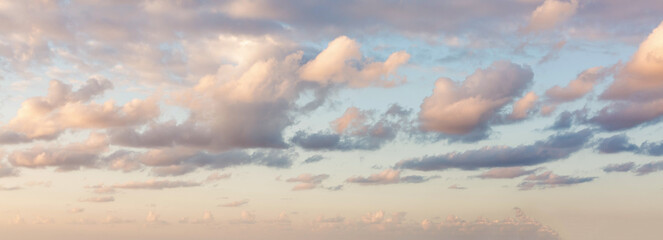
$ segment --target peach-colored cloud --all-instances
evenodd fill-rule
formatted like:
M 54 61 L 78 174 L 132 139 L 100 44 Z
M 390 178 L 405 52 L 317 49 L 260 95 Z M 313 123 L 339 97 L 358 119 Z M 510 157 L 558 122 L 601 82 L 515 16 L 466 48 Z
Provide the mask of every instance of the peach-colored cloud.
M 524 96 L 520 99 L 514 103 L 512 111 L 510 115 L 509 116 L 510 119 L 518 120 L 526 118 L 528 115 L 536 105 L 538 98 L 538 96 L 533 92 L 529 92 Z
M 111 196 L 106 196 L 104 197 L 94 197 L 82 198 L 78 200 L 81 202 L 91 202 L 98 203 L 111 202 L 115 201 L 115 198 Z
M 82 167 L 96 167 L 99 155 L 107 150 L 109 145 L 106 136 L 102 134 L 93 132 L 89 136 L 87 140 L 83 142 L 75 143 L 61 147 L 47 147 L 35 146 L 31 148 L 23 150 L 18 150 L 11 153 L 8 157 L 9 162 L 16 166 L 32 168 L 57 167 L 57 171 L 65 171 L 76 170 Z
M 326 174 L 315 175 L 309 174 L 302 174 L 294 178 L 290 178 L 285 181 L 288 182 L 300 182 L 291 190 L 295 191 L 304 190 L 308 190 L 316 188 L 325 180 L 330 176 Z
M 396 76 L 396 71 L 400 66 L 406 63 L 409 59 L 410 55 L 403 51 L 391 54 L 385 62 L 375 62 L 363 63 L 359 44 L 355 41 L 345 36 L 341 36 L 329 43 L 326 49 L 319 53 L 316 58 L 305 64 L 299 71 L 302 79 L 318 82 L 324 85 L 332 83 L 341 84 L 347 84 L 351 87 L 364 87 L 373 85 L 380 86 L 392 86 L 405 80 L 404 78 Z M 358 63 L 362 63 L 365 67 L 361 70 L 353 66 Z M 395 78 L 394 81 L 386 78 L 391 77 Z
M 639 48 L 623 68 L 619 70 L 615 77 L 615 80 L 601 96 L 603 99 L 622 100 L 626 99 L 637 100 L 648 100 L 654 98 L 663 98 L 663 21 L 659 26 L 653 30 L 649 36 L 640 44 Z
M 529 23 L 525 29 L 528 31 L 539 31 L 544 30 L 551 29 L 569 19 L 575 14 L 578 8 L 578 0 L 565 1 L 557 0 L 546 0 L 532 12 Z
M 486 126 L 501 108 L 508 104 L 526 88 L 532 81 L 533 73 L 529 67 L 517 65 L 507 61 L 500 61 L 494 63 L 486 69 L 478 69 L 463 82 L 459 84 L 447 78 L 441 78 L 436 81 L 432 96 L 424 98 L 419 115 L 423 130 L 441 132 L 447 134 L 460 135 L 467 134 Z

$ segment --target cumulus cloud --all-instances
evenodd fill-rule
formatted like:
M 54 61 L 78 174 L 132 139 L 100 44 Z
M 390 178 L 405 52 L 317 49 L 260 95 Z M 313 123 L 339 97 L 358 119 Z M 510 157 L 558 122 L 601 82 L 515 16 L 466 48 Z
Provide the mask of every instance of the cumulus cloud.
M 256 216 L 254 213 L 246 211 L 242 211 L 239 219 L 235 219 L 228 221 L 232 224 L 254 224 L 258 221 L 256 221 Z
M 661 171 L 663 170 L 663 161 L 660 161 L 656 162 L 652 162 L 644 164 L 638 167 L 635 171 L 637 174 L 638 175 L 643 176 L 641 175 L 646 175 L 654 172 Z
M 285 181 L 288 182 L 293 182 L 300 183 L 295 186 L 294 186 L 292 190 L 294 191 L 305 190 L 310 190 L 316 188 L 321 185 L 323 181 L 329 178 L 329 175 L 327 174 L 314 175 L 310 174 L 302 174 L 294 178 L 290 178 Z
M 55 167 L 59 171 L 66 171 L 77 170 L 83 167 L 95 167 L 98 163 L 99 155 L 107 150 L 109 145 L 105 135 L 97 133 L 91 133 L 85 142 L 74 143 L 60 147 L 47 147 L 37 146 L 27 149 L 14 151 L 7 157 L 9 161 L 13 166 L 31 168 Z
M 354 183 L 362 185 L 383 185 L 387 184 L 410 183 L 419 183 L 426 182 L 432 179 L 437 178 L 437 176 L 430 177 L 426 177 L 417 175 L 413 175 L 401 177 L 401 170 L 387 169 L 379 173 L 370 175 L 369 177 L 365 177 L 357 176 L 346 179 L 346 182 L 350 183 Z
M 403 160 L 396 164 L 396 168 L 403 169 L 411 169 L 423 171 L 427 171 L 444 170 L 453 168 L 465 170 L 473 170 L 482 168 L 505 167 L 530 166 L 556 160 L 564 159 L 581 149 L 590 139 L 593 135 L 591 130 L 586 129 L 576 132 L 566 133 L 562 133 L 550 136 L 548 139 L 536 142 L 530 145 L 522 145 L 514 147 L 502 146 L 485 147 L 480 149 L 470 150 L 463 152 L 456 152 L 440 155 L 426 156 L 418 158 Z
M 19 143 L 27 139 L 53 139 L 57 137 L 66 129 L 90 129 L 129 126 L 139 125 L 158 116 L 160 112 L 155 98 L 143 100 L 135 99 L 118 108 L 112 99 L 101 104 L 90 102 L 92 98 L 101 94 L 113 86 L 108 80 L 92 78 L 83 86 L 76 91 L 71 90 L 72 86 L 56 80 L 51 80 L 47 96 L 30 98 L 23 102 L 16 115 L 5 127 L 18 133 L 7 136 L 4 132 L 3 139 L 12 138 Z
M 133 181 L 125 183 L 117 184 L 112 185 L 113 188 L 126 189 L 138 189 L 159 190 L 172 188 L 195 187 L 202 185 L 198 182 L 175 180 L 177 181 L 163 180 L 146 180 L 148 181 L 141 182 Z
M 597 177 L 577 177 L 556 175 L 552 171 L 548 171 L 538 175 L 534 174 L 530 175 L 520 184 L 518 186 L 520 190 L 530 190 L 534 188 L 542 189 L 563 186 L 568 186 L 588 182 L 593 181 Z
M 342 116 L 334 120 L 330 123 L 331 129 L 335 132 L 328 132 L 322 131 L 315 133 L 310 133 L 303 131 L 299 131 L 291 138 L 291 142 L 307 150 L 336 150 L 340 151 L 361 150 L 376 150 L 380 148 L 385 144 L 395 139 L 400 131 L 408 131 L 410 123 L 410 111 L 404 109 L 400 106 L 395 104 L 378 116 L 372 111 L 366 110 L 361 110 L 355 107 L 348 108 Z
M 653 123 L 659 121 L 663 115 L 663 69 L 663 47 L 662 43 L 663 35 L 663 21 L 640 45 L 638 49 L 628 62 L 618 68 L 616 71 L 613 83 L 600 95 L 601 99 L 613 101 L 609 105 L 600 110 L 596 115 L 589 119 L 590 123 L 597 125 L 603 129 L 609 131 L 615 131 L 629 129 L 647 123 Z
M 361 63 L 361 55 L 359 43 L 345 36 L 341 36 L 329 43 L 326 49 L 321 52 L 312 60 L 303 65 L 299 71 L 299 76 L 303 79 L 320 83 L 325 86 L 332 83 L 339 84 L 346 84 L 351 87 L 364 87 L 372 85 L 385 86 L 389 87 L 398 84 L 396 72 L 399 66 L 409 61 L 410 55 L 403 51 L 397 52 L 390 55 L 385 62 Z M 363 64 L 363 69 L 357 69 L 353 63 Z M 389 81 L 389 76 L 394 77 L 394 80 Z M 403 82 L 405 77 L 400 77 Z
M 159 225 L 168 224 L 168 222 L 161 220 L 160 215 L 156 213 L 153 211 L 149 211 L 145 219 L 145 223 L 149 225 Z
M 572 17 L 576 12 L 578 8 L 578 1 L 576 0 L 567 1 L 557 0 L 546 0 L 533 11 L 530 18 L 529 23 L 525 28 L 526 31 L 539 31 L 551 29 L 560 24 L 566 21 Z
M 493 168 L 485 172 L 484 172 L 477 176 L 478 178 L 487 179 L 510 179 L 532 174 L 539 170 L 539 168 L 528 170 L 522 167 L 504 167 L 502 168 Z
M 523 66 L 505 61 L 499 61 L 484 69 L 478 69 L 459 84 L 447 78 L 441 78 L 436 81 L 432 95 L 424 99 L 419 114 L 422 130 L 454 135 L 466 135 L 475 131 L 486 131 L 491 121 L 495 120 L 496 116 L 501 109 L 523 93 L 532 81 L 533 75 L 532 70 L 527 66 Z M 518 110 L 522 111 L 530 106 L 531 99 L 522 103 Z

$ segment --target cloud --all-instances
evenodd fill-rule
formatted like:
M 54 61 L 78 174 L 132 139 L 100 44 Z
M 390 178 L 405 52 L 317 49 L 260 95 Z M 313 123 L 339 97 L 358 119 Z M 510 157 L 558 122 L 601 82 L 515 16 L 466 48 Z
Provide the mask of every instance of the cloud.
M 639 176 L 646 175 L 654 172 L 661 171 L 663 170 L 663 161 L 660 161 L 656 162 L 652 162 L 639 166 L 635 171 Z
M 239 219 L 230 220 L 229 222 L 232 224 L 253 224 L 257 223 L 255 214 L 252 213 L 247 211 L 242 211 Z
M 456 184 L 454 184 L 450 186 L 449 185 L 448 189 L 461 190 L 465 190 L 468 188 L 460 186 Z
M 111 196 L 106 196 L 108 197 L 95 197 L 83 198 L 79 199 L 79 202 L 92 202 L 96 203 L 111 202 L 115 201 L 115 198 Z
M 321 52 L 312 60 L 308 62 L 299 69 L 299 76 L 303 79 L 320 83 L 323 85 L 333 84 L 346 84 L 351 87 L 365 87 L 373 85 L 388 87 L 398 84 L 397 79 L 402 78 L 401 82 L 405 81 L 404 77 L 399 77 L 395 74 L 398 67 L 406 63 L 409 59 L 410 55 L 404 51 L 397 52 L 390 55 L 385 62 L 361 63 L 361 55 L 359 43 L 345 36 L 340 36 L 329 43 L 326 49 Z M 358 65 L 353 63 L 358 63 L 364 66 L 363 69 L 358 69 L 353 66 Z M 396 80 L 387 81 L 390 76 Z
M 441 78 L 436 81 L 432 95 L 424 99 L 419 114 L 422 130 L 454 135 L 466 135 L 475 131 L 485 132 L 490 122 L 494 120 L 501 109 L 523 93 L 526 88 L 531 84 L 533 76 L 532 70 L 527 66 L 522 66 L 506 61 L 499 61 L 484 69 L 479 69 L 469 76 L 460 85 L 447 78 Z
M 317 154 L 307 158 L 303 163 L 305 163 L 305 164 L 318 162 L 324 159 L 326 159 L 321 155 Z
M 395 139 L 400 131 L 407 130 L 410 124 L 410 111 L 404 109 L 400 106 L 395 104 L 390 106 L 387 110 L 376 118 L 375 114 L 371 111 L 361 110 L 355 107 L 348 108 L 343 115 L 330 123 L 333 133 L 322 131 L 315 133 L 308 133 L 304 131 L 299 131 L 291 138 L 291 142 L 296 145 L 307 150 L 335 150 L 339 151 L 362 150 L 376 150 L 380 148 L 385 144 Z
M 515 217 L 510 217 L 500 220 L 492 220 L 482 217 L 474 221 L 467 221 L 452 215 L 448 217 L 439 223 L 436 223 L 429 219 L 422 220 L 422 226 L 425 230 L 430 232 L 435 235 L 435 239 L 457 239 L 462 240 L 483 239 L 489 235 L 490 239 L 501 240 L 512 239 L 515 235 L 522 239 L 541 240 L 559 240 L 560 238 L 558 233 L 550 227 L 539 222 L 529 217 L 519 208 L 515 208 Z
M 478 178 L 487 179 L 511 179 L 526 175 L 532 174 L 539 170 L 539 168 L 528 170 L 522 167 L 505 167 L 501 168 L 493 168 L 485 172 L 484 172 L 477 176 Z
M 149 211 L 145 219 L 146 224 L 151 225 L 162 225 L 167 224 L 169 223 L 165 221 L 160 219 L 160 215 L 152 211 Z
M 61 147 L 51 147 L 47 148 L 39 146 L 35 146 L 31 148 L 23 150 L 18 150 L 13 152 L 7 157 L 9 161 L 13 166 L 31 168 L 56 167 L 57 171 L 66 171 L 77 170 L 83 167 L 97 167 L 100 154 L 108 149 L 108 142 L 105 135 L 97 133 L 91 133 L 85 142 L 74 143 Z
M 617 164 L 613 164 L 605 166 L 603 169 L 604 172 L 626 172 L 630 171 L 635 167 L 635 163 L 633 162 L 626 162 L 628 163 Z
M 578 1 L 576 0 L 567 1 L 553 0 L 545 0 L 542 4 L 533 11 L 530 18 L 529 23 L 525 28 L 526 31 L 539 31 L 551 29 L 560 24 L 566 21 L 572 17 L 576 12 L 578 8 Z
M 369 177 L 363 177 L 357 176 L 346 179 L 346 182 L 350 183 L 354 183 L 362 185 L 384 185 L 388 184 L 409 183 L 421 183 L 426 182 L 432 179 L 437 178 L 437 176 L 429 177 L 420 176 L 416 175 L 412 175 L 403 177 L 400 176 L 401 170 L 387 169 L 379 173 L 370 175 Z
M 423 171 L 439 171 L 453 168 L 465 170 L 473 170 L 482 168 L 505 167 L 530 166 L 552 161 L 566 158 L 581 149 L 589 141 L 592 136 L 592 131 L 587 129 L 576 132 L 566 133 L 562 133 L 550 136 L 548 139 L 536 142 L 530 145 L 522 145 L 515 147 L 502 146 L 486 147 L 479 149 L 462 152 L 456 152 L 440 155 L 426 156 L 418 158 L 403 160 L 396 164 L 396 168 L 403 169 L 411 169 Z
M 11 177 L 18 176 L 20 172 L 19 170 L 12 167 L 5 166 L 2 164 L 0 164 L 0 178 L 7 177 Z
M 119 108 L 112 100 L 106 101 L 102 105 L 89 101 L 94 97 L 101 94 L 106 90 L 111 88 L 112 84 L 107 79 L 98 79 L 92 78 L 83 86 L 76 91 L 71 90 L 72 86 L 56 80 L 51 80 L 47 97 L 36 97 L 30 98 L 23 102 L 16 115 L 6 127 L 17 133 L 3 136 L 4 139 L 11 138 L 18 142 L 23 142 L 27 139 L 44 139 L 48 140 L 55 139 L 66 129 L 92 129 L 140 125 L 158 116 L 160 112 L 155 98 L 143 100 L 134 99 Z
M 534 92 L 530 92 L 524 95 L 521 99 L 520 99 L 514 103 L 512 111 L 508 118 L 514 120 L 520 120 L 526 118 L 528 115 L 533 109 L 538 99 L 538 97 Z
M 579 74 L 576 79 L 569 82 L 567 86 L 563 87 L 557 86 L 552 87 L 545 92 L 545 95 L 550 103 L 551 104 L 557 104 L 574 101 L 584 96 L 588 93 L 593 90 L 594 86 L 599 83 L 611 73 L 611 69 L 607 69 L 602 67 L 594 67 L 586 70 Z
M 611 137 L 605 138 L 600 140 L 598 145 L 596 149 L 601 153 L 616 153 L 625 151 L 629 152 L 638 149 L 636 145 L 630 144 L 628 138 L 624 133 L 619 135 L 615 135 Z
M 220 173 L 216 172 L 211 174 L 206 178 L 205 182 L 213 182 L 221 180 L 228 179 L 233 175 L 229 173 L 222 174 L 218 174 Z
M 641 44 L 629 61 L 616 73 L 615 81 L 599 96 L 604 99 L 615 100 L 621 100 L 644 101 L 663 98 L 663 69 L 663 33 L 663 23 L 662 21 Z
M 67 212 L 72 213 L 82 213 L 84 210 L 84 208 L 81 208 L 76 207 L 72 208 L 68 210 L 67 211 Z
M 588 182 L 593 181 L 597 177 L 580 177 L 562 176 L 554 174 L 552 171 L 548 171 L 538 175 L 534 174 L 530 175 L 520 184 L 518 186 L 520 190 L 530 190 L 534 188 L 542 189 L 563 186 L 568 186 Z
M 293 191 L 306 190 L 310 190 L 318 187 L 322 182 L 323 181 L 329 178 L 328 174 L 313 175 L 309 174 L 302 174 L 297 177 L 287 179 L 286 182 L 296 182 L 300 183 L 298 184 L 292 189 Z
M 248 199 L 244 199 L 244 200 L 230 202 L 228 203 L 219 205 L 219 206 L 224 207 L 238 207 L 243 206 L 249 203 L 249 201 Z
M 138 189 L 159 190 L 172 188 L 195 187 L 200 186 L 202 183 L 187 181 L 183 181 L 179 180 L 175 181 L 165 180 L 148 180 L 144 182 L 138 182 L 134 181 L 125 183 L 117 184 L 112 185 L 113 188 L 126 189 Z

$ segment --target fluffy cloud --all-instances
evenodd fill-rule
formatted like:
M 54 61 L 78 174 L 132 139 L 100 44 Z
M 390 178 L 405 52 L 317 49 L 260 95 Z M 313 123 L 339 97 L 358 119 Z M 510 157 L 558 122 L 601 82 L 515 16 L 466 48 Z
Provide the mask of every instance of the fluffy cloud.
M 437 176 L 429 177 L 414 175 L 407 176 L 401 177 L 400 175 L 401 171 L 393 169 L 387 169 L 379 173 L 370 175 L 369 177 L 362 177 L 358 176 L 349 178 L 345 182 L 360 184 L 361 185 L 383 185 L 387 184 L 408 183 L 419 183 L 426 182 L 432 179 L 437 178 Z
M 571 18 L 576 12 L 578 8 L 578 1 L 576 0 L 567 1 L 553 0 L 545 0 L 542 5 L 538 7 L 532 12 L 528 26 L 525 29 L 528 31 L 538 31 L 545 30 L 553 28 L 559 24 Z
M 520 120 L 526 118 L 531 111 L 532 111 L 535 106 L 538 99 L 538 97 L 534 92 L 530 92 L 524 95 L 521 99 L 520 99 L 514 103 L 513 108 L 511 114 L 507 117 L 510 119 L 516 120 Z
M 304 190 L 308 190 L 316 188 L 323 183 L 321 182 L 325 180 L 330 176 L 327 174 L 314 175 L 308 174 L 302 174 L 294 178 L 290 178 L 285 181 L 288 182 L 296 182 L 300 183 L 296 185 L 292 190 L 295 191 Z
M 529 190 L 535 188 L 541 189 L 573 185 L 593 181 L 597 177 L 582 177 L 562 176 L 554 174 L 552 171 L 548 171 L 538 175 L 534 174 L 530 175 L 520 184 L 518 186 L 520 190 Z
M 515 147 L 502 146 L 486 147 L 475 150 L 470 150 L 463 152 L 456 152 L 440 155 L 428 156 L 417 158 L 403 160 L 396 164 L 396 167 L 402 169 L 410 169 L 426 171 L 444 170 L 454 168 L 465 170 L 473 170 L 482 168 L 503 167 L 529 166 L 566 158 L 575 152 L 581 149 L 589 141 L 593 134 L 590 130 L 587 129 L 576 132 L 558 134 L 551 136 L 545 140 L 536 142 L 530 145 L 522 145 Z
M 76 91 L 72 91 L 72 86 L 56 80 L 50 82 L 48 93 L 46 97 L 36 97 L 30 98 L 23 102 L 15 117 L 5 127 L 16 133 L 6 132 L 2 134 L 4 141 L 10 141 L 21 142 L 27 139 L 54 139 L 66 129 L 92 129 L 139 125 L 158 116 L 160 111 L 155 98 L 144 100 L 135 99 L 120 107 L 116 106 L 113 100 L 109 100 L 102 104 L 90 102 L 92 98 L 101 94 L 113 86 L 108 80 L 92 78 Z
M 291 138 L 291 142 L 307 150 L 337 150 L 341 151 L 360 150 L 376 150 L 386 143 L 395 139 L 400 131 L 409 131 L 410 119 L 410 111 L 404 109 L 398 105 L 394 104 L 386 111 L 377 117 L 372 111 L 363 110 L 353 107 L 348 108 L 343 115 L 330 123 L 333 133 L 321 131 L 316 133 L 308 133 L 304 131 L 299 131 Z
M 639 175 L 646 175 L 655 172 L 659 171 L 663 171 L 663 161 L 660 161 L 656 162 L 651 162 L 640 166 L 634 171 Z
M 586 70 L 579 74 L 576 79 L 569 82 L 568 85 L 563 87 L 557 86 L 552 87 L 545 92 L 546 99 L 543 114 L 547 115 L 553 112 L 559 104 L 573 101 L 581 98 L 593 90 L 594 86 L 603 81 L 606 77 L 612 73 L 613 69 L 612 68 L 594 67 Z
M 627 129 L 635 127 L 645 123 L 659 121 L 663 113 L 663 69 L 663 22 L 640 44 L 638 49 L 628 62 L 618 69 L 614 81 L 600 96 L 601 99 L 614 101 L 611 104 L 603 108 L 593 117 L 589 119 L 589 122 L 595 124 L 608 131 L 614 131 Z
M 630 144 L 626 135 L 622 134 L 621 135 L 617 135 L 607 138 L 601 139 L 596 149 L 601 153 L 616 153 L 624 151 L 633 151 L 638 148 L 635 144 Z
M 61 147 L 51 147 L 49 148 L 38 146 L 23 150 L 18 150 L 11 153 L 8 157 L 9 162 L 14 166 L 33 168 L 56 167 L 58 171 L 68 171 L 80 169 L 82 167 L 96 167 L 100 154 L 107 150 L 108 146 L 108 141 L 105 135 L 97 133 L 91 133 L 86 141 L 78 143 L 74 143 Z
M 527 170 L 521 167 L 506 167 L 502 168 L 494 168 L 480 174 L 477 177 L 485 179 L 510 179 L 515 178 L 526 175 L 532 174 L 539 170 L 538 168 L 536 169 Z
M 479 69 L 469 76 L 460 85 L 447 78 L 441 78 L 436 81 L 432 96 L 424 98 L 419 115 L 422 129 L 454 135 L 466 135 L 476 131 L 486 131 L 490 123 L 501 109 L 523 93 L 532 81 L 533 75 L 532 70 L 527 66 L 518 65 L 505 61 L 499 61 L 484 69 Z M 526 106 L 530 104 L 520 104 Z

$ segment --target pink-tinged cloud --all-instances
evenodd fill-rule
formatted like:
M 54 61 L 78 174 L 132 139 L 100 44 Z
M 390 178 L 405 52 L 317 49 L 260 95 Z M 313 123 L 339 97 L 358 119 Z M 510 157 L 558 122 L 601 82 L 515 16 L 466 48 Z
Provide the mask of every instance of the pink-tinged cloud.
M 663 21 L 659 26 L 653 30 L 649 36 L 641 43 L 638 49 L 628 62 L 616 73 L 615 80 L 602 94 L 600 98 L 614 100 L 627 100 L 644 101 L 663 98 Z
M 377 174 L 371 174 L 370 176 L 366 177 L 357 176 L 346 179 L 346 182 L 350 183 L 354 183 L 362 185 L 384 185 L 388 184 L 409 183 L 422 183 L 438 177 L 437 176 L 429 177 L 420 176 L 416 175 L 412 175 L 403 177 L 400 176 L 402 170 L 387 169 Z
M 580 98 L 584 96 L 588 93 L 593 90 L 594 86 L 601 81 L 610 73 L 610 69 L 606 69 L 602 67 L 594 67 L 586 70 L 579 74 L 576 79 L 569 82 L 567 86 L 563 87 L 555 86 L 549 89 L 545 92 L 546 97 L 553 103 L 558 103 L 569 102 Z
M 564 22 L 571 18 L 576 12 L 578 8 L 578 0 L 565 1 L 557 0 L 546 0 L 532 12 L 529 23 L 525 28 L 526 31 L 539 31 L 551 29 Z
M 219 206 L 224 207 L 238 207 L 243 206 L 249 203 L 249 201 L 248 199 L 244 199 L 244 200 L 235 201 L 219 205 Z
M 533 75 L 532 70 L 527 66 L 518 65 L 505 61 L 499 61 L 484 69 L 478 69 L 459 84 L 447 78 L 441 78 L 436 81 L 432 95 L 424 99 L 419 116 L 422 128 L 427 131 L 432 131 L 455 135 L 461 135 L 468 134 L 476 130 L 480 131 L 488 127 L 489 123 L 503 107 L 510 103 L 526 89 L 532 81 Z
M 323 181 L 329 178 L 329 175 L 327 174 L 314 175 L 310 174 L 302 174 L 294 178 L 290 178 L 285 181 L 288 182 L 293 182 L 300 183 L 295 186 L 294 186 L 292 190 L 294 191 L 305 190 L 310 190 L 316 188 L 321 185 Z
M 514 103 L 512 111 L 510 115 L 508 116 L 510 119 L 517 120 L 525 119 L 533 110 L 536 105 L 537 101 L 539 97 L 533 92 L 530 92 L 526 94 L 522 98 L 518 100 Z
M 520 190 L 530 190 L 536 188 L 541 189 L 557 187 L 574 185 L 588 182 L 592 181 L 596 179 L 596 177 L 577 177 L 556 175 L 552 171 L 548 171 L 538 175 L 534 174 L 530 175 L 520 184 L 518 186 Z
M 60 147 L 49 147 L 35 146 L 31 148 L 12 152 L 8 157 L 9 162 L 14 166 L 32 168 L 56 167 L 58 171 L 66 171 L 77 170 L 83 167 L 96 167 L 100 154 L 106 151 L 109 146 L 108 141 L 105 135 L 98 133 L 91 133 L 85 142 L 74 143 Z
M 538 168 L 536 169 L 527 170 L 522 167 L 507 167 L 503 168 L 494 168 L 480 174 L 477 177 L 485 179 L 510 179 L 532 174 L 539 170 Z
M 353 63 L 359 63 L 363 61 L 359 44 L 355 41 L 345 36 L 341 36 L 329 43 L 326 49 L 319 53 L 316 58 L 303 65 L 299 71 L 301 79 L 317 82 L 323 85 L 334 84 L 346 84 L 351 87 L 383 86 L 386 87 L 393 86 L 405 81 L 405 78 L 397 76 L 396 70 L 410 59 L 410 55 L 403 51 L 391 54 L 385 62 L 363 62 L 363 69 L 358 69 Z M 394 79 L 389 80 L 390 77 Z

